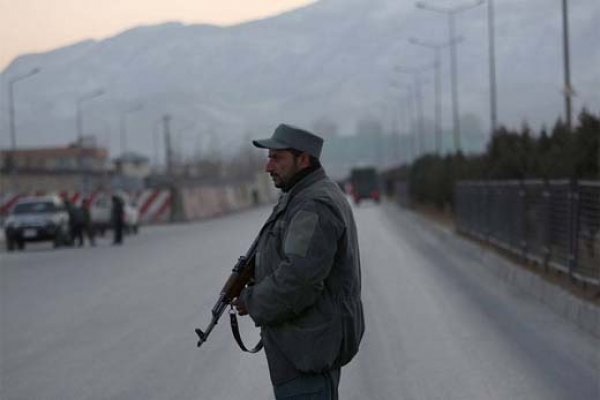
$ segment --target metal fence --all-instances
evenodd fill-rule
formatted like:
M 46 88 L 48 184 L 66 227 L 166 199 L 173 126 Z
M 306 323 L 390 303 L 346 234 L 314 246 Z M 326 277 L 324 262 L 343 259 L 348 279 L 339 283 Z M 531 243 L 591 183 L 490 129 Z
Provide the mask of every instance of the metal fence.
M 454 198 L 456 214 L 456 225 L 459 232 L 474 236 L 546 267 L 563 271 L 573 278 L 600 286 L 600 181 L 464 181 L 456 184 L 454 188 Z

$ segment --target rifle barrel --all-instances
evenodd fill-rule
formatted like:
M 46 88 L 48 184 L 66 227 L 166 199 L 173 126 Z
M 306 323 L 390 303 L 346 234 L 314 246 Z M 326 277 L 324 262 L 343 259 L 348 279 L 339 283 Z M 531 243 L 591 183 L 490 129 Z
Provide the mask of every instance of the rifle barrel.
M 200 347 L 207 339 L 209 335 L 213 329 L 217 324 L 220 317 L 223 313 L 227 305 L 224 301 L 219 301 L 215 306 L 212 311 L 213 316 L 210 323 L 207 328 L 203 331 L 198 328 L 195 329 L 196 334 L 198 335 L 199 339 L 197 343 L 197 347 Z

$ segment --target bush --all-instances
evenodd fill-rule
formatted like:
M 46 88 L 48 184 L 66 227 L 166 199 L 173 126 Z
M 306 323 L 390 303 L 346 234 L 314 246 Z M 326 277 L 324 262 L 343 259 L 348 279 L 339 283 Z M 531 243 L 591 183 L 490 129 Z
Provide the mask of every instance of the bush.
M 600 139 L 600 118 L 583 109 L 579 116 L 578 125 L 571 132 L 559 118 L 555 124 L 549 136 L 545 128 L 536 136 L 532 135 L 530 128 L 525 124 L 518 133 L 501 126 L 495 133 L 484 154 L 466 157 L 461 152 L 443 157 L 436 155 L 425 155 L 419 158 L 409 167 L 404 166 L 398 169 L 399 173 L 388 174 L 389 179 L 408 179 L 411 197 L 414 202 L 434 205 L 440 209 L 452 204 L 454 183 L 460 180 L 478 180 L 487 179 L 502 180 L 525 179 L 598 179 L 600 175 L 599 163 Z

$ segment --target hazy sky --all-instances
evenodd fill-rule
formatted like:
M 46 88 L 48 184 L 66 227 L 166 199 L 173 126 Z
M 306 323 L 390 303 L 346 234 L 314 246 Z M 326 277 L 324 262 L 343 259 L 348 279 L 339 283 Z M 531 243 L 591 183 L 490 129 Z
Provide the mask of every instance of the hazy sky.
M 186 23 L 209 23 L 221 25 L 228 25 L 272 15 L 307 4 L 315 2 L 315 0 L 0 0 L 0 72 L 15 58 L 22 53 L 42 52 L 90 38 L 99 39 L 111 36 L 129 28 L 140 25 L 149 25 L 169 21 L 180 21 Z

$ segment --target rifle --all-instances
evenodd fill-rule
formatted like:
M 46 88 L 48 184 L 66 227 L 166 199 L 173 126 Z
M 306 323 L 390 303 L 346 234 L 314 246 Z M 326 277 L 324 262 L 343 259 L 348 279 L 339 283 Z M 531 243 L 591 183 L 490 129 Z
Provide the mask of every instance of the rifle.
M 205 342 L 221 316 L 227 307 L 230 306 L 230 319 L 233 336 L 240 347 L 244 352 L 257 353 L 262 347 L 262 340 L 260 340 L 254 348 L 249 350 L 245 347 L 241 339 L 239 332 L 236 315 L 232 305 L 232 300 L 240 295 L 242 289 L 253 281 L 254 275 L 256 250 L 258 237 L 244 256 L 239 257 L 237 262 L 234 266 L 230 275 L 220 292 L 218 299 L 212 309 L 212 318 L 210 323 L 204 331 L 198 328 L 195 331 L 199 338 L 196 346 L 199 347 Z

